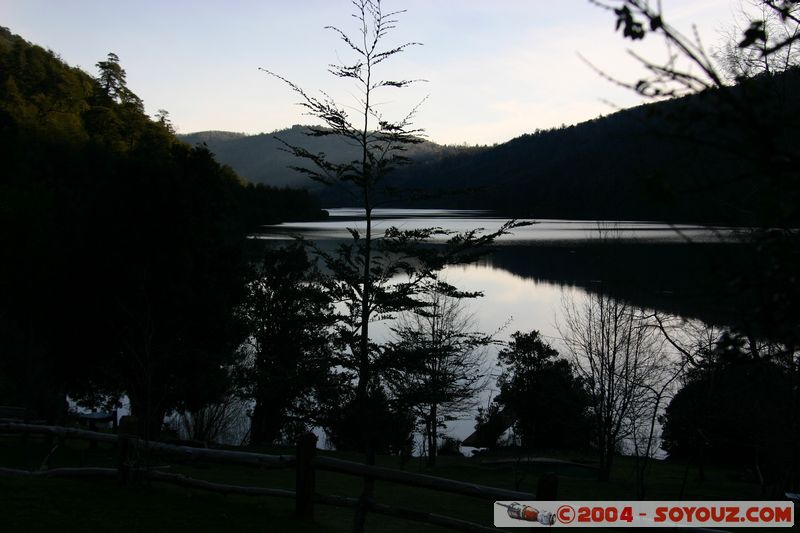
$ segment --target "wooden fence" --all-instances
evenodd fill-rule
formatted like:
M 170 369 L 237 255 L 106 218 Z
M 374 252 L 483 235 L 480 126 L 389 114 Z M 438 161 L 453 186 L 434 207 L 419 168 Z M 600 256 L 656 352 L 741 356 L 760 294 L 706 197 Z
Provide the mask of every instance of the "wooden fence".
M 0 424 L 0 433 L 15 433 L 52 435 L 64 439 L 80 439 L 96 442 L 114 443 L 118 446 L 119 459 L 117 468 L 59 468 L 30 471 L 6 468 L 0 468 L 0 474 L 23 476 L 79 478 L 115 478 L 126 484 L 134 480 L 149 480 L 220 493 L 289 498 L 294 499 L 297 516 L 313 517 L 315 504 L 351 508 L 358 512 L 369 512 L 436 525 L 459 531 L 482 533 L 497 532 L 495 528 L 447 516 L 389 505 L 362 498 L 317 494 L 316 489 L 316 471 L 327 471 L 360 477 L 367 482 L 382 481 L 479 498 L 489 502 L 500 500 L 536 500 L 535 494 L 497 488 L 322 456 L 316 454 L 316 436 L 310 433 L 301 436 L 297 444 L 296 455 L 271 455 L 256 453 L 188 447 L 143 440 L 133 435 L 116 435 L 73 428 L 4 422 Z M 190 460 L 272 468 L 294 468 L 296 472 L 296 486 L 294 491 L 284 489 L 239 486 L 205 481 L 180 474 L 162 472 L 156 469 L 138 468 L 132 463 L 132 457 L 141 452 L 166 454 Z M 546 499 L 556 499 L 553 481 L 551 477 L 541 490 L 552 491 Z
M 493 502 L 497 500 L 536 500 L 535 494 L 503 489 L 420 474 L 316 455 L 316 436 L 309 433 L 301 436 L 297 444 L 296 455 L 273 455 L 172 445 L 153 441 L 146 441 L 135 436 L 123 434 L 117 435 L 64 427 L 0 421 L 0 434 L 11 433 L 53 435 L 63 439 L 78 439 L 117 444 L 119 459 L 117 468 L 59 468 L 30 471 L 0 467 L 0 475 L 76 478 L 102 478 L 117 479 L 126 484 L 134 480 L 149 480 L 191 488 L 227 494 L 280 497 L 295 500 L 296 514 L 300 517 L 312 518 L 315 504 L 350 508 L 363 513 L 370 512 L 439 526 L 459 531 L 479 533 L 496 533 L 498 529 L 443 515 L 398 507 L 360 498 L 317 494 L 315 487 L 317 469 L 360 477 L 367 483 L 376 480 L 474 497 Z M 294 468 L 296 472 L 296 490 L 231 485 L 196 479 L 180 474 L 166 473 L 156 469 L 138 468 L 130 461 L 134 455 L 143 451 L 172 455 L 188 460 L 271 468 Z M 557 477 L 550 475 L 541 477 L 537 491 L 541 501 L 557 500 Z M 671 528 L 683 533 L 698 532 L 718 533 L 722 530 L 702 528 Z

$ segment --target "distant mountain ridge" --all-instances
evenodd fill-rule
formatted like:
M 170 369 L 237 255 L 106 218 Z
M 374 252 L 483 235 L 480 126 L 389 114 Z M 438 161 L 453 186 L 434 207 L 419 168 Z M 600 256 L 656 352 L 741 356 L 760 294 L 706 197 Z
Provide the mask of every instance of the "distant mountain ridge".
M 301 146 L 314 153 L 325 152 L 335 161 L 340 162 L 361 158 L 357 147 L 353 146 L 343 139 L 335 136 L 314 137 L 306 135 L 307 126 L 295 125 L 289 128 L 269 133 L 251 135 L 233 132 L 211 130 L 178 135 L 178 138 L 192 145 L 205 143 L 218 160 L 230 166 L 241 176 L 252 182 L 266 184 L 271 186 L 305 188 L 324 195 L 324 187 L 289 167 L 302 166 L 302 162 L 283 150 L 284 146 L 281 140 L 289 144 Z M 409 146 L 406 155 L 416 162 L 430 162 L 454 155 L 479 151 L 481 148 L 459 147 L 440 145 L 426 140 L 421 143 Z
M 800 71 L 796 67 L 784 73 L 751 79 L 736 87 L 643 105 L 575 125 L 527 134 L 493 147 L 458 147 L 438 145 L 428 141 L 409 147 L 408 155 L 414 163 L 397 170 L 390 181 L 399 188 L 416 191 L 410 195 L 386 189 L 383 204 L 398 207 L 434 207 L 493 209 L 512 215 L 539 218 L 612 219 L 748 224 L 751 220 L 768 220 L 781 199 L 781 185 L 765 172 L 764 157 L 769 158 L 775 145 L 786 151 L 794 151 L 794 132 L 800 113 Z M 339 162 L 358 158 L 357 148 L 334 136 L 310 137 L 302 125 L 268 134 L 252 135 L 212 131 L 179 136 L 189 144 L 206 143 L 217 158 L 251 181 L 276 186 L 303 187 L 317 193 L 325 207 L 348 205 L 353 199 L 341 188 L 325 188 L 289 167 L 304 164 L 285 151 L 277 138 L 315 153 L 323 152 Z M 729 105 L 723 90 L 752 109 L 751 119 Z M 752 125 L 752 115 L 768 127 L 765 133 Z M 793 210 L 792 199 L 787 196 L 779 210 Z
M 218 130 L 210 130 L 208 131 L 204 131 L 192 133 L 185 135 L 178 135 L 178 137 L 187 137 L 186 141 L 191 143 L 204 142 L 209 143 L 224 142 L 242 138 L 248 136 L 247 134 L 243 133 Z

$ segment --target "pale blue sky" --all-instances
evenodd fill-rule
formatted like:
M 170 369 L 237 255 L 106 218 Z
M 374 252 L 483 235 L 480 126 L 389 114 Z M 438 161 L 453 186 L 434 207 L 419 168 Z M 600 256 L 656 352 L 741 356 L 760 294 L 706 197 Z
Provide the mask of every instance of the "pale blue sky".
M 324 89 L 338 98 L 352 99 L 349 85 L 326 74 L 326 64 L 348 58 L 346 46 L 323 26 L 352 27 L 349 0 L 242 1 L 176 0 L 141 0 L 136 2 L 111 0 L 0 0 L 0 24 L 34 43 L 53 49 L 66 61 L 95 75 L 94 64 L 111 51 L 117 53 L 128 74 L 129 87 L 143 99 L 149 114 L 165 107 L 180 133 L 212 129 L 259 133 L 310 122 L 293 103 L 297 100 L 286 86 L 258 71 L 260 65 L 283 75 L 309 90 Z M 397 41 L 420 41 L 424 44 L 385 64 L 389 78 L 426 78 L 429 82 L 401 91 L 388 91 L 379 99 L 388 118 L 428 96 L 415 122 L 437 143 L 492 144 L 538 129 L 574 123 L 614 111 L 608 102 L 623 108 L 640 102 L 635 95 L 600 78 L 579 57 L 579 53 L 610 73 L 627 80 L 636 80 L 642 73 L 625 52 L 633 46 L 651 58 L 665 55 L 660 42 L 630 43 L 614 32 L 613 16 L 583 0 L 384 0 L 385 9 L 405 9 L 394 35 Z M 689 33 L 694 22 L 709 48 L 720 42 L 720 31 L 732 24 L 737 0 L 663 0 L 664 11 L 673 24 Z

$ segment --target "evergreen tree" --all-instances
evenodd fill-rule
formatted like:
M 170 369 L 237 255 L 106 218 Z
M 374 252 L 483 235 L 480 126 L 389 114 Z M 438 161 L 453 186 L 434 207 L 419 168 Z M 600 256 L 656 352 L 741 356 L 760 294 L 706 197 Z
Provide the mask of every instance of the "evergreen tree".
M 514 417 L 514 426 L 524 448 L 573 449 L 587 447 L 591 439 L 590 424 L 588 417 L 589 397 L 583 381 L 577 377 L 570 363 L 559 357 L 558 352 L 543 339 L 538 331 L 524 333 L 514 332 L 509 346 L 498 353 L 498 364 L 503 370 L 498 380 L 500 392 L 495 401 Z

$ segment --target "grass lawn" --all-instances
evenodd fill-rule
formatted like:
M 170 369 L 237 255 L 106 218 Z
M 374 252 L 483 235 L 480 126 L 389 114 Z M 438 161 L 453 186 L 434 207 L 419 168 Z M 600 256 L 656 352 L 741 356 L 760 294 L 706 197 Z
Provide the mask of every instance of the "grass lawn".
M 352 530 L 353 510 L 317 505 L 314 521 L 294 519 L 294 500 L 262 497 L 227 496 L 155 483 L 148 486 L 125 487 L 112 480 L 33 479 L 0 476 L 0 531 L 83 531 L 170 532 L 176 531 L 295 532 L 315 531 L 346 532 Z M 617 458 L 611 482 L 597 483 L 590 470 L 561 464 L 541 465 L 488 464 L 477 458 L 441 457 L 437 467 L 424 473 L 508 489 L 516 489 L 535 492 L 539 476 L 547 470 L 559 473 L 559 499 L 584 500 L 634 499 L 633 461 L 624 457 Z M 451 516 L 488 525 L 492 524 L 492 502 L 377 481 L 376 498 L 379 502 Z M 294 489 L 294 469 L 261 469 L 222 465 L 177 463 L 165 455 L 150 458 L 151 466 L 168 466 L 167 472 L 182 473 L 195 478 L 232 484 Z M 684 499 L 727 500 L 760 499 L 760 488 L 741 472 L 722 468 L 707 467 L 704 481 L 700 482 L 695 468 L 689 471 Z M 24 446 L 19 436 L 0 437 L 0 466 L 36 470 L 51 450 L 40 438 L 30 437 Z M 91 451 L 83 441 L 69 441 L 54 451 L 50 459 L 50 468 L 70 466 L 116 466 L 116 449 L 105 445 Z M 655 460 L 648 479 L 648 500 L 678 499 L 686 465 Z M 317 493 L 357 497 L 361 488 L 361 481 L 355 477 L 317 471 Z M 367 520 L 367 530 L 377 532 L 448 531 L 430 526 L 371 514 Z M 543 456 L 566 459 L 589 460 L 590 456 L 544 452 Z M 379 457 L 378 464 L 399 469 L 398 457 Z M 405 467 L 408 471 L 423 472 L 420 461 L 414 459 Z M 292 454 L 293 449 L 262 449 L 252 451 Z M 330 453 L 339 458 L 358 460 L 358 454 Z

